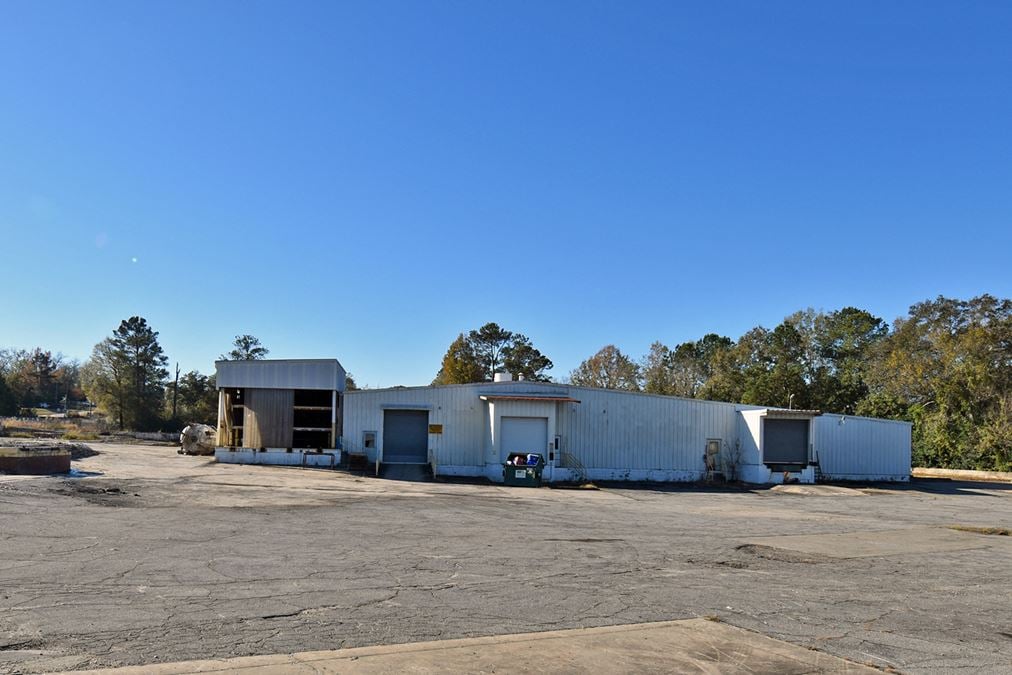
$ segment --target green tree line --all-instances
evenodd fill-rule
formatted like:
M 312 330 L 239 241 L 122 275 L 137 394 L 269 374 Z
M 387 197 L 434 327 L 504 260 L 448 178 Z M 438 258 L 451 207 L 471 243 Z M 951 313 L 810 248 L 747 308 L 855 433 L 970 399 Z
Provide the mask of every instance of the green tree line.
M 0 349 L 0 415 L 15 415 L 39 406 L 59 407 L 67 402 L 82 401 L 85 396 L 80 387 L 80 364 L 75 360 L 68 360 L 62 354 L 38 348 L 26 350 L 8 348 Z
M 637 361 L 610 344 L 574 368 L 569 379 L 574 384 L 756 405 L 817 409 L 825 411 L 905 420 L 913 422 L 914 465 L 1012 471 L 1012 301 L 983 295 L 966 300 L 941 297 L 915 304 L 891 325 L 864 310 L 849 306 L 829 313 L 810 309 L 793 313 L 773 329 L 757 326 L 735 340 L 714 333 L 671 347 L 655 341 L 647 354 Z
M 1012 470 L 1012 301 L 983 295 L 966 300 L 941 297 L 915 304 L 891 325 L 861 308 L 847 307 L 829 312 L 808 309 L 791 314 L 772 330 L 758 325 L 735 340 L 713 333 L 671 347 L 656 341 L 642 358 L 634 359 L 610 344 L 572 370 L 569 379 L 573 384 L 759 405 L 817 409 L 832 412 L 907 420 L 914 424 L 914 463 L 920 466 Z M 214 377 L 192 371 L 169 378 L 168 360 L 158 342 L 158 335 L 142 317 L 129 317 L 96 346 L 84 365 L 42 348 L 31 350 L 0 349 L 0 415 L 11 415 L 42 404 L 57 406 L 88 397 L 119 427 L 134 429 L 171 428 L 190 421 L 214 423 L 217 405 Z M 494 372 L 509 372 L 533 381 L 548 381 L 552 362 L 525 336 L 491 323 L 458 336 L 448 348 L 433 384 L 491 381 Z M 227 358 L 262 359 L 268 352 L 255 337 L 238 336 Z
M 169 361 L 158 340 L 158 334 L 143 317 L 135 316 L 122 321 L 112 334 L 95 345 L 90 358 L 82 364 L 41 348 L 32 350 L 0 349 L 0 415 L 29 415 L 40 406 L 69 410 L 91 402 L 118 428 L 136 430 L 177 429 L 191 422 L 215 425 L 217 416 L 217 392 L 214 374 L 206 375 L 196 370 L 170 376 Z M 263 359 L 269 352 L 255 336 L 241 335 L 235 338 L 232 350 L 221 356 L 221 360 L 242 360 Z

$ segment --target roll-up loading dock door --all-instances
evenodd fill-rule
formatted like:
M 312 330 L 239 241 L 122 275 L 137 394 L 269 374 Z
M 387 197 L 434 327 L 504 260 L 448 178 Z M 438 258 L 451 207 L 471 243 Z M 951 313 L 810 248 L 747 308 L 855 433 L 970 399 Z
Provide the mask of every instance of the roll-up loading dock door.
M 530 453 L 545 454 L 547 446 L 547 418 L 539 417 L 515 417 L 503 416 L 501 420 L 501 437 L 500 460 L 504 462 L 511 453 Z
M 398 410 L 386 409 L 384 414 L 382 462 L 390 463 L 424 464 L 428 462 L 428 410 Z
M 766 465 L 801 467 L 807 466 L 809 460 L 808 455 L 810 419 L 786 419 L 764 418 L 763 449 L 763 460 Z

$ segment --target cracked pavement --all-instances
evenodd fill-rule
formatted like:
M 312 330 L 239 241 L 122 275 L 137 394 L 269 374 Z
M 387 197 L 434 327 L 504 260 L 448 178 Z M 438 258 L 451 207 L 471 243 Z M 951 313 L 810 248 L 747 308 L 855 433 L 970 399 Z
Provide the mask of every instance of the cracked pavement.
M 665 486 L 592 490 L 506 488 L 494 485 L 392 481 L 323 470 L 217 465 L 207 458 L 179 456 L 169 447 L 93 444 L 100 454 L 75 462 L 75 468 L 96 474 L 81 478 L 0 476 L 0 672 L 34 672 L 343 648 L 705 617 L 868 665 L 910 672 L 1008 672 L 1012 667 L 1012 538 L 946 530 L 945 545 L 896 554 L 867 554 L 878 540 L 950 525 L 1012 527 L 1012 485 L 923 480 L 904 486 L 797 493 L 772 488 L 749 491 Z M 792 548 L 787 535 L 846 534 L 865 540 L 862 556 L 849 557 L 833 542 L 823 550 Z

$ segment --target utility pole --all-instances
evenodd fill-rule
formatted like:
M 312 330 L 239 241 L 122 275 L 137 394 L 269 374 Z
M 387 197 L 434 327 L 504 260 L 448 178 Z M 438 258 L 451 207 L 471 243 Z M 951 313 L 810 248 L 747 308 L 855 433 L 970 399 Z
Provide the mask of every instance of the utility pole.
M 178 384 L 180 368 L 177 361 L 175 368 L 175 376 L 173 393 L 172 412 L 172 418 L 175 419 L 177 415 L 177 406 Z

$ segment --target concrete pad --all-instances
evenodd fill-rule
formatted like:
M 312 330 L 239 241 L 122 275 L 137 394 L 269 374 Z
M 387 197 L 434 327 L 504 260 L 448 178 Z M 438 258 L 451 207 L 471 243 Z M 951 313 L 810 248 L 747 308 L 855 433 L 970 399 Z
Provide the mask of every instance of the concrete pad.
M 391 480 L 415 482 L 433 482 L 433 478 L 430 470 L 428 466 L 423 464 L 394 464 L 384 466 L 382 470 L 381 477 L 387 480 Z
M 771 492 L 812 496 L 867 496 L 867 493 L 859 489 L 842 486 L 819 484 L 783 484 L 770 487 Z
M 484 484 L 394 481 L 321 469 L 220 465 L 206 458 L 177 455 L 173 447 L 103 443 L 74 465 L 87 478 L 0 476 L 0 673 L 32 673 L 278 654 L 602 626 L 717 615 L 737 626 L 848 660 L 915 673 L 974 672 L 1012 673 L 1008 591 L 1012 584 L 1012 537 L 954 533 L 987 546 L 970 550 L 845 560 L 741 543 L 750 538 L 859 532 L 885 538 L 894 530 L 969 525 L 1012 528 L 1012 490 L 1009 485 L 934 480 L 877 490 L 875 498 L 800 497 L 769 492 L 640 485 L 598 490 L 515 489 Z M 504 570 L 524 571 L 524 582 L 504 583 Z
M 126 675 L 176 675 L 184 673 L 240 672 L 261 675 L 280 673 L 403 673 L 470 672 L 482 673 L 533 672 L 748 673 L 762 672 L 793 673 L 879 673 L 874 669 L 714 621 L 694 619 L 675 621 L 360 648 L 216 660 L 203 660 L 84 672 Z
M 900 530 L 868 531 L 841 533 L 750 538 L 744 543 L 842 559 L 973 550 L 1006 545 L 1012 550 L 1011 542 L 991 541 L 986 537 L 944 528 L 925 527 Z
M 1012 483 L 1012 472 L 965 470 L 930 468 L 912 468 L 912 476 L 918 478 L 944 478 L 965 481 L 976 481 L 993 482 Z

